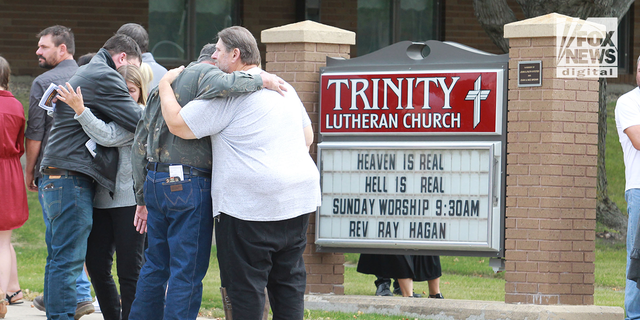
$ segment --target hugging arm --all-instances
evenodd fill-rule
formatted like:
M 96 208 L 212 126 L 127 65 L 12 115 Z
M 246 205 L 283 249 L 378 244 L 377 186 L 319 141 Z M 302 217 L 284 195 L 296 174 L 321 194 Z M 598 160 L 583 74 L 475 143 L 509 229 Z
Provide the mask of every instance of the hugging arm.
M 195 139 L 195 136 L 180 114 L 181 107 L 176 98 L 173 90 L 171 84 L 180 73 L 185 69 L 182 65 L 181 67 L 170 70 L 165 75 L 160 81 L 158 86 L 161 103 L 162 113 L 165 122 L 171 133 L 183 139 Z

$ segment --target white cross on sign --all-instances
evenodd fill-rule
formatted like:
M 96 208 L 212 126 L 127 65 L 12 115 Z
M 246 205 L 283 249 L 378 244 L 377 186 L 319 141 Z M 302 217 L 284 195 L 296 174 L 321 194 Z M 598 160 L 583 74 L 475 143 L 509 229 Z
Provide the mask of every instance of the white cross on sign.
M 473 128 L 475 129 L 478 124 L 479 124 L 480 120 L 480 114 L 481 100 L 486 100 L 491 90 L 481 90 L 481 74 L 477 79 L 474 84 L 474 90 L 470 90 L 466 96 L 465 100 L 474 100 L 474 124 Z

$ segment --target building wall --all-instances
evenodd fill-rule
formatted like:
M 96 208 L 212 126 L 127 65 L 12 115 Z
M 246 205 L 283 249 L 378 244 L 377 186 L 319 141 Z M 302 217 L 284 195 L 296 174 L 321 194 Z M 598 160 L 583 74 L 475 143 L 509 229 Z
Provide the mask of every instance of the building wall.
M 297 22 L 296 11 L 296 0 L 285 0 L 275 3 L 267 3 L 257 0 L 245 0 L 243 4 L 242 25 L 252 32 L 258 43 L 261 53 L 263 63 L 265 60 L 265 46 L 260 39 L 260 34 L 262 30 L 285 25 Z M 326 0 L 321 2 L 320 18 L 319 22 L 328 25 L 355 32 L 357 31 L 357 0 Z M 355 46 L 352 46 L 351 50 L 355 51 Z
M 148 0 L 116 0 L 109 2 L 93 0 L 71 0 L 60 3 L 48 3 L 43 5 L 41 1 L 29 0 L 14 2 L 2 0 L 0 4 L 2 15 L 0 22 L 0 54 L 8 60 L 12 67 L 13 74 L 37 76 L 44 71 L 37 66 L 35 54 L 38 39 L 34 36 L 44 28 L 56 24 L 61 24 L 72 28 L 76 37 L 76 58 L 85 53 L 97 51 L 108 38 L 124 23 L 135 22 L 148 27 Z M 443 0 L 444 40 L 458 42 L 491 53 L 501 53 L 481 27 L 475 16 L 473 8 L 469 0 Z M 266 29 L 296 22 L 296 0 L 284 0 L 267 4 L 257 0 L 244 0 L 243 5 L 242 25 L 248 28 L 258 40 L 262 53 L 266 49 L 260 41 L 260 32 Z M 319 22 L 351 31 L 357 31 L 357 0 L 323 0 Z M 640 32 L 632 32 L 633 45 L 630 59 L 633 65 L 631 74 L 621 74 L 618 79 L 610 79 L 608 83 L 624 83 L 635 84 L 635 61 L 640 52 Z M 522 11 L 515 0 L 506 0 L 519 20 L 524 18 Z M 640 5 L 633 5 L 635 17 L 640 16 Z M 634 29 L 640 30 L 640 22 L 632 18 Z M 357 56 L 356 47 L 352 46 L 352 56 Z
M 266 46 L 260 41 L 260 34 L 262 30 L 285 25 L 295 22 L 296 18 L 296 0 L 284 0 L 273 2 L 266 2 L 258 0 L 244 0 L 243 5 L 241 22 L 243 26 L 251 32 L 257 40 L 263 63 L 265 62 Z
M 12 68 L 12 73 L 16 75 L 28 75 L 35 76 L 41 74 L 44 70 L 38 67 L 35 53 L 38 40 L 36 36 L 42 29 L 53 25 L 60 24 L 71 28 L 75 35 L 76 49 L 75 58 L 86 53 L 98 51 L 107 39 L 112 36 L 122 24 L 129 22 L 136 22 L 146 27 L 148 19 L 148 0 L 116 0 L 108 2 L 92 0 L 70 0 L 62 3 L 56 2 L 45 2 L 33 0 L 15 1 L 2 0 L 0 4 L 0 54 L 8 60 Z

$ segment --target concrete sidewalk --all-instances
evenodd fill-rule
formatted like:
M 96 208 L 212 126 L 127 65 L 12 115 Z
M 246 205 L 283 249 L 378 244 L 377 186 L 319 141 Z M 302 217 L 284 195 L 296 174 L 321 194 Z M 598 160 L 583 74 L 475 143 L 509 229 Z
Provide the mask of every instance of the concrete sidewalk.
M 5 317 L 5 319 L 12 320 L 12 319 L 19 320 L 46 320 L 46 314 L 32 306 L 32 302 L 24 299 L 24 303 L 15 305 L 8 306 L 8 312 Z M 102 313 L 96 312 L 91 314 L 81 317 L 81 320 L 103 320 Z M 198 320 L 206 320 L 206 318 L 197 317 Z
M 461 319 L 486 320 L 492 319 L 499 320 L 529 320 L 534 319 L 547 320 L 620 320 L 624 318 L 624 310 L 618 307 L 554 305 L 550 306 L 540 305 L 529 305 L 507 304 L 503 302 L 417 298 L 387 297 L 365 296 L 305 295 L 305 309 L 335 311 L 357 314 L 359 310 L 365 313 L 375 313 L 387 315 L 395 315 L 421 319 L 436 319 L 457 320 Z M 26 301 L 22 304 L 8 306 L 7 319 L 32 320 L 46 320 L 46 315 L 32 306 L 31 301 Z M 98 312 L 84 316 L 80 320 L 103 320 L 102 314 Z M 208 318 L 199 317 L 198 320 L 204 320 Z
M 408 318 L 447 320 L 487 320 L 492 319 L 499 320 L 530 320 L 534 319 L 541 320 L 620 320 L 624 319 L 624 309 L 617 307 L 594 306 L 550 305 L 535 305 L 507 304 L 503 302 L 485 301 L 395 297 L 319 295 L 305 295 L 305 308 L 315 310 L 336 311 L 355 314 L 359 311 L 366 313 L 372 313 L 403 316 Z
M 15 305 L 9 305 L 7 315 L 6 313 L 5 319 L 34 320 L 46 320 L 46 314 L 32 306 L 32 301 L 24 300 L 24 303 Z M 82 317 L 81 320 L 102 320 L 103 318 L 101 313 L 94 313 Z

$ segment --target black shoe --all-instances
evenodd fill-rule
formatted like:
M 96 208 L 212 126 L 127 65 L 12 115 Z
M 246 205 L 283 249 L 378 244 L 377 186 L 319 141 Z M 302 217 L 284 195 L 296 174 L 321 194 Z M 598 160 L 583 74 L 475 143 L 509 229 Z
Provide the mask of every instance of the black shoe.
M 45 304 L 43 299 L 44 299 L 43 295 L 41 295 L 36 297 L 35 297 L 33 301 L 33 306 L 37 309 L 43 312 L 46 312 Z
M 429 298 L 442 299 L 444 299 L 443 295 L 440 293 L 438 293 L 434 295 L 429 295 Z
M 388 283 L 381 283 L 377 288 L 376 292 L 376 296 L 393 296 L 393 294 L 391 291 Z

